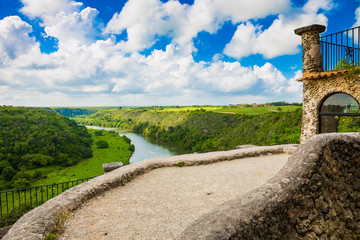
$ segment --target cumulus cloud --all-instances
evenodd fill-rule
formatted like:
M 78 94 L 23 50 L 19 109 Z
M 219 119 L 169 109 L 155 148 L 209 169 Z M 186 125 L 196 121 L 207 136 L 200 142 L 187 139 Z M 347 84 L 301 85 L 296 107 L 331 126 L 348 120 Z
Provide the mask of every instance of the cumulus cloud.
M 355 17 L 356 21 L 354 25 L 352 26 L 355 27 L 360 26 L 360 7 L 358 7 L 355 12 Z
M 36 51 L 39 45 L 36 42 L 34 37 L 30 37 L 29 35 L 32 31 L 32 27 L 27 23 L 23 21 L 17 16 L 10 16 L 0 20 L 0 65 L 4 63 L 9 61 L 9 60 L 17 58 L 19 55 L 28 54 L 29 52 Z
M 257 19 L 265 17 L 271 15 L 277 14 L 287 10 L 290 8 L 290 1 L 286 0 L 275 0 L 271 1 L 265 0 L 257 0 L 253 1 L 245 0 L 229 0 L 225 1 L 221 0 L 214 0 L 209 4 L 212 4 L 214 9 L 216 9 L 222 17 L 230 19 L 233 23 L 237 23 L 246 21 L 250 19 Z
M 88 7 L 84 8 L 82 3 L 69 0 L 21 0 L 24 6 L 20 11 L 31 18 L 37 18 L 41 20 L 41 23 L 47 36 L 58 38 L 60 48 L 63 46 L 69 48 L 93 43 L 101 28 L 101 22 L 97 22 L 96 17 L 99 13 L 96 9 Z
M 297 12 L 293 11 L 289 14 L 281 14 L 275 19 L 270 27 L 266 29 L 262 29 L 262 26 L 255 25 L 250 22 L 243 23 L 239 25 L 230 43 L 225 46 L 224 53 L 229 56 L 238 59 L 254 54 L 260 54 L 267 58 L 272 58 L 288 54 L 295 54 L 299 52 L 298 46 L 300 43 L 301 39 L 293 33 L 296 28 L 316 23 L 319 24 L 327 25 L 327 18 L 323 13 L 319 13 L 320 10 L 328 10 L 332 8 L 332 4 L 331 0 L 310 0 Z
M 126 30 L 128 38 L 126 42 L 123 42 L 123 48 L 129 51 L 139 51 L 151 47 L 155 42 L 157 36 L 166 36 L 171 38 L 175 44 L 187 44 L 203 30 L 212 34 L 216 32 L 226 20 L 230 20 L 234 23 L 265 17 L 269 15 L 279 13 L 288 9 L 290 4 L 289 0 L 276 0 L 272 1 L 262 0 L 254 0 L 250 2 L 246 0 L 230 0 L 226 1 L 218 0 L 196 0 L 193 5 L 180 4 L 178 1 L 170 1 L 163 3 L 159 0 L 129 0 L 120 13 L 116 13 L 106 27 L 105 33 L 119 34 Z

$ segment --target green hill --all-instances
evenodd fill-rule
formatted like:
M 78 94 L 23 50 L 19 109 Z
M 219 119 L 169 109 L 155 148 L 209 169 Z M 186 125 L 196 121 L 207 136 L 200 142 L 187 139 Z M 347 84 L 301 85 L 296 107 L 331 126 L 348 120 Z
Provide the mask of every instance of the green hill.
M 85 127 L 79 127 L 74 121 L 60 115 L 53 111 L 42 108 L 30 108 L 20 107 L 0 106 L 0 172 L 2 180 L 15 187 L 23 187 L 28 185 L 30 180 L 40 177 L 40 173 L 36 172 L 31 176 L 24 172 L 28 169 L 32 169 L 52 165 L 70 166 L 75 164 L 81 160 L 92 156 L 92 148 L 91 150 L 92 139 Z

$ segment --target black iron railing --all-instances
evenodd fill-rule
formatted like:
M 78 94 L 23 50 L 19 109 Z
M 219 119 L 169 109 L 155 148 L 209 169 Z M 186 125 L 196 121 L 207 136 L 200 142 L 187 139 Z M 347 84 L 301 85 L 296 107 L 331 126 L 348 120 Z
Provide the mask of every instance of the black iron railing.
M 356 64 L 360 62 L 360 26 L 354 28 L 320 37 L 321 52 L 323 57 L 323 61 L 324 71 L 339 70 L 344 62 L 352 64 Z
M 48 200 L 60 194 L 70 188 L 93 178 L 93 177 L 86 178 L 70 181 L 65 182 L 26 188 L 4 191 L 0 191 L 0 226 L 4 226 L 13 223 L 19 219 L 23 215 L 27 212 L 36 207 L 42 204 Z

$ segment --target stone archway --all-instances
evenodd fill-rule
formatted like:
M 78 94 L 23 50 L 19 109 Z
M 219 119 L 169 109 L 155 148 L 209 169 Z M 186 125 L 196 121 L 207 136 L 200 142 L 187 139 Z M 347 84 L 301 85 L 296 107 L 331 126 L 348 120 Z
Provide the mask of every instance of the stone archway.
M 337 92 L 325 97 L 322 102 L 320 106 L 319 113 L 319 133 L 342 132 L 348 129 L 352 131 L 356 131 L 356 125 L 358 123 L 351 118 L 360 117 L 359 107 L 359 103 L 355 98 L 348 94 L 343 92 Z M 352 126 L 343 126 L 348 123 L 354 124 Z

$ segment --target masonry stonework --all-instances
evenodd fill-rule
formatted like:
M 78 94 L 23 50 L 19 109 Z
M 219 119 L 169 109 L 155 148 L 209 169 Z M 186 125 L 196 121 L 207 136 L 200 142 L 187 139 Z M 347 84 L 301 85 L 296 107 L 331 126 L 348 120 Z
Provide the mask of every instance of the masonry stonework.
M 346 75 L 347 71 L 345 70 L 323 72 L 322 56 L 320 50 L 320 33 L 325 31 L 325 26 L 319 25 L 311 25 L 294 30 L 296 35 L 300 35 L 302 39 L 303 53 L 303 78 L 297 80 L 303 82 L 303 114 L 301 136 L 300 142 L 303 142 L 310 137 L 320 133 L 319 118 L 319 113 L 321 105 L 326 98 L 332 94 L 340 92 L 349 94 L 359 102 L 360 102 L 360 76 L 352 76 L 350 77 Z

